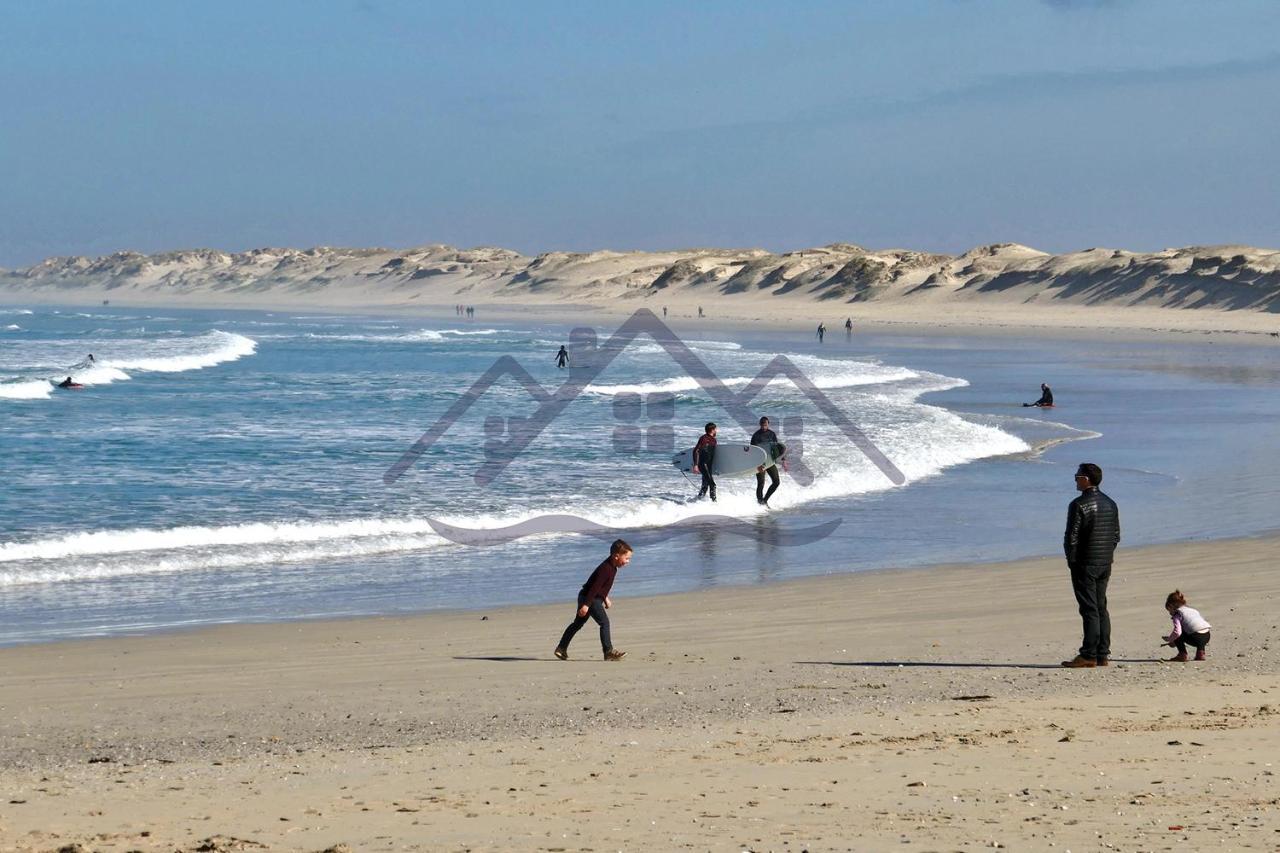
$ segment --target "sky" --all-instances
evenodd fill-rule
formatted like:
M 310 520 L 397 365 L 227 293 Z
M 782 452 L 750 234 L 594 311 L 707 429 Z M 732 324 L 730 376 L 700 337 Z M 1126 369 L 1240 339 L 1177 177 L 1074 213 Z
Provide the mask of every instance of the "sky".
M 1222 243 L 1280 247 L 1280 1 L 1074 0 L 819 2 L 728 2 L 287 0 L 177 4 L 168 0 L 14 0 L 0 4 L 0 267 L 21 267 L 51 256 L 206 247 L 235 251 L 270 246 L 500 245 L 520 252 L 748 247 L 785 251 L 836 242 L 954 252 L 993 242 L 1018 242 L 1056 253 L 1100 246 L 1141 250 Z

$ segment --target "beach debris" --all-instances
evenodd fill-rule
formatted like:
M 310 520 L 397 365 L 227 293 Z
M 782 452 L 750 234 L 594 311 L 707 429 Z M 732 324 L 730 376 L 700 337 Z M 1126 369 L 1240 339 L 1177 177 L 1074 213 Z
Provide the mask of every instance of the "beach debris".
M 907 784 L 907 787 L 926 787 L 927 785 L 925 781 L 914 781 Z
M 1178 746 L 1182 745 L 1181 741 L 1177 740 L 1171 740 L 1167 742 L 1167 745 L 1174 746 Z
M 1171 825 L 1167 827 L 1171 831 L 1180 831 L 1184 830 L 1184 825 Z
M 963 695 L 950 697 L 956 701 L 982 701 L 991 700 L 993 697 L 989 694 L 978 694 L 974 695 Z
M 114 759 L 109 756 L 95 756 L 88 759 L 88 764 L 107 763 L 111 763 Z
M 1066 734 L 1057 741 L 1061 743 L 1071 742 L 1072 738 L 1071 734 Z
M 266 845 L 250 840 L 218 835 L 214 835 L 203 840 L 191 850 L 195 853 L 232 853 L 252 849 L 266 849 Z

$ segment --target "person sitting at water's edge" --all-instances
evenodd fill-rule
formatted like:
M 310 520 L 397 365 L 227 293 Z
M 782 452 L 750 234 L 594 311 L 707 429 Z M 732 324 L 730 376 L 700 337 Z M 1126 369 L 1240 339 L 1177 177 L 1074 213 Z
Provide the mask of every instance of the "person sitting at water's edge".
M 717 502 L 717 489 L 713 474 L 713 468 L 716 443 L 717 426 L 714 422 L 710 422 L 705 425 L 704 435 L 700 437 L 694 449 L 694 467 L 701 475 L 701 488 L 698 497 L 699 501 L 709 494 L 711 502 Z
M 1047 384 L 1041 383 L 1042 396 L 1036 402 L 1032 403 L 1023 403 L 1024 407 L 1054 407 L 1054 400 L 1052 392 L 1050 388 Z
M 577 598 L 578 607 L 573 621 L 565 630 L 553 653 L 559 660 L 567 660 L 569 644 L 575 635 L 587 621 L 588 617 L 593 618 L 599 625 L 604 661 L 620 661 L 627 653 L 616 649 L 612 645 L 609 617 L 606 611 L 613 605 L 609 595 L 618 570 L 627 565 L 632 557 L 633 549 L 624 540 L 618 539 L 612 543 L 609 556 L 596 568 L 584 584 Z
M 776 461 L 785 453 L 785 446 L 779 442 L 776 433 L 769 428 L 770 422 L 768 417 L 761 417 L 759 423 L 760 427 L 751 437 L 750 444 L 754 446 L 762 446 L 771 462 L 758 468 L 756 474 L 757 487 L 756 494 L 758 503 L 767 507 L 769 499 L 779 487 L 780 481 Z M 771 479 L 771 484 L 767 492 L 763 489 L 766 475 Z

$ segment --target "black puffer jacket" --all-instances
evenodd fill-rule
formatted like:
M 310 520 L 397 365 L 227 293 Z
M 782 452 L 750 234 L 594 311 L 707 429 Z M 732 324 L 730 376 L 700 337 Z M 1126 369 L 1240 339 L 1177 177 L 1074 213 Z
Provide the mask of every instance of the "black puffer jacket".
M 1114 552 L 1121 539 L 1119 516 L 1116 503 L 1095 487 L 1087 490 L 1070 503 L 1064 538 L 1064 551 L 1069 566 L 1074 567 L 1088 565 L 1101 566 L 1112 565 Z

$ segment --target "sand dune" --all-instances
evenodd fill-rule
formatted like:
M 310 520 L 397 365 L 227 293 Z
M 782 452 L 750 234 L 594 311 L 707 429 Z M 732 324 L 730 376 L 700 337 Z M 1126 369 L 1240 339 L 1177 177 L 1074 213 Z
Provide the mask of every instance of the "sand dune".
M 698 249 L 658 252 L 550 252 L 531 257 L 493 246 L 463 249 L 437 244 L 402 250 L 367 248 L 258 249 L 234 254 L 202 249 L 145 255 L 127 251 L 99 258 L 55 257 L 24 269 L 0 271 L 0 297 L 36 301 L 80 301 L 103 298 L 135 303 L 278 305 L 376 306 L 469 303 L 544 303 L 605 304 L 630 310 L 632 305 L 711 303 L 756 308 L 812 311 L 814 306 L 896 306 L 906 311 L 941 307 L 1090 306 L 1195 309 L 1280 314 L 1280 251 L 1242 246 L 1202 246 L 1143 253 L 1097 248 L 1057 256 L 1012 243 L 981 246 L 957 256 L 899 249 L 876 250 L 840 243 L 778 254 L 758 249 Z

